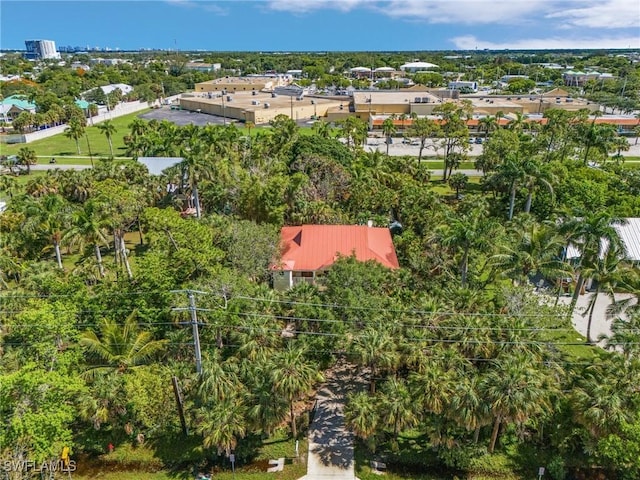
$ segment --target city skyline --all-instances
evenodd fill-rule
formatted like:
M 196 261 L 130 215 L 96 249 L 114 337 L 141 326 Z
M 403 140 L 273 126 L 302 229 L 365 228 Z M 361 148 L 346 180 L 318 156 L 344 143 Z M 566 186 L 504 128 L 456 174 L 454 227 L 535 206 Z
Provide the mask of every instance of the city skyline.
M 640 14 L 636 0 L 526 0 L 497 1 L 479 0 L 446 1 L 442 0 L 294 0 L 230 1 L 189 0 L 71 1 L 27 1 L 3 0 L 0 46 L 3 50 L 24 50 L 24 40 L 51 39 L 59 46 L 85 46 L 127 50 L 153 49 L 164 50 L 250 51 L 350 51 L 445 50 L 608 49 L 640 48 Z

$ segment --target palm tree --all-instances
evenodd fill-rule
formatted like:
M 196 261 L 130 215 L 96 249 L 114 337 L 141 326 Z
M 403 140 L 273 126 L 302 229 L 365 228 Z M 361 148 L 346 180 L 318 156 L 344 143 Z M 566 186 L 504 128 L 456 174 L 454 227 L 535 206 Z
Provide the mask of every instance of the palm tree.
M 478 206 L 467 213 L 457 214 L 450 216 L 447 223 L 442 225 L 439 232 L 440 241 L 443 246 L 453 249 L 454 251 L 461 250 L 462 254 L 460 259 L 459 266 L 462 287 L 466 287 L 467 281 L 469 258 L 473 249 L 479 249 L 488 246 L 494 228 L 494 224 L 488 217 L 486 213 L 486 207 L 483 203 Z
M 205 358 L 202 367 L 202 372 L 199 378 L 198 394 L 201 398 L 214 403 L 225 401 L 237 395 L 239 385 L 241 385 L 237 375 L 230 366 L 230 364 L 223 363 L 216 349 L 212 357 Z
M 219 456 L 223 451 L 228 457 L 236 447 L 239 439 L 244 437 L 246 433 L 246 406 L 237 398 L 231 398 L 219 402 L 215 402 L 209 406 L 200 410 L 197 418 L 198 424 L 197 431 L 203 438 L 203 444 L 205 448 L 217 448 Z
M 494 423 L 489 448 L 490 454 L 494 451 L 501 424 L 514 422 L 518 424 L 523 424 L 530 418 L 550 408 L 549 397 L 553 388 L 544 371 L 540 368 L 535 368 L 536 359 L 528 355 L 518 354 L 506 357 L 499 357 L 496 361 L 495 367 L 490 370 L 481 381 L 480 386 L 483 396 L 490 406 L 494 419 Z
M 382 385 L 381 414 L 381 420 L 387 427 L 391 428 L 395 438 L 399 435 L 400 431 L 410 427 L 415 426 L 418 422 L 418 418 L 415 406 L 415 400 L 404 380 L 394 378 L 390 378 Z
M 118 324 L 115 320 L 105 318 L 98 324 L 99 336 L 94 330 L 89 330 L 83 333 L 80 339 L 80 343 L 96 361 L 96 365 L 87 370 L 89 375 L 113 372 L 123 373 L 130 369 L 143 365 L 165 348 L 167 340 L 153 340 L 153 334 L 148 331 L 142 331 L 138 328 L 137 319 L 137 312 L 133 311 L 126 319 L 123 325 Z
M 5 193 L 9 196 L 10 200 L 16 192 L 18 187 L 18 183 L 15 177 L 8 175 L 0 175 L 0 191 Z
M 351 341 L 350 347 L 355 357 L 357 363 L 370 369 L 370 393 L 374 394 L 376 390 L 376 383 L 377 377 L 381 370 L 393 370 L 399 363 L 399 356 L 392 336 L 383 329 L 369 326 L 355 336 Z
M 596 264 L 597 260 L 605 253 L 605 247 L 624 254 L 624 246 L 614 226 L 625 224 L 625 220 L 613 217 L 607 212 L 594 212 L 581 217 L 570 218 L 561 225 L 560 231 L 565 237 L 566 241 L 577 246 L 580 251 L 580 258 L 576 267 L 579 273 L 569 312 L 573 312 L 584 283 L 585 277 L 582 271 L 582 267 L 590 267 Z M 604 245 L 605 241 L 608 246 Z
M 359 392 L 350 395 L 344 408 L 345 424 L 357 437 L 366 440 L 373 436 L 377 430 L 379 419 L 376 399 L 365 392 Z
M 98 130 L 99 130 L 105 135 L 107 139 L 109 144 L 110 152 L 111 157 L 114 157 L 112 141 L 112 136 L 117 130 L 115 126 L 113 125 L 112 121 L 108 119 L 97 125 Z
M 274 392 L 282 397 L 289 403 L 291 428 L 293 438 L 297 438 L 296 416 L 295 415 L 294 403 L 310 390 L 317 381 L 323 381 L 323 376 L 313 364 L 304 358 L 304 350 L 300 348 L 289 345 L 289 347 L 278 354 L 273 358 L 271 369 L 271 376 Z
M 204 145 L 202 142 L 197 142 L 187 149 L 183 155 L 183 160 L 179 165 L 184 173 L 182 178 L 186 178 L 193 196 L 193 201 L 196 212 L 196 217 L 201 219 L 201 207 L 198 188 L 198 184 L 201 178 L 210 176 L 211 172 L 209 162 L 204 158 L 209 156 Z
M 587 343 L 593 343 L 591 337 L 591 329 L 593 316 L 598 297 L 600 293 L 604 293 L 610 298 L 612 302 L 615 302 L 615 291 L 623 284 L 625 271 L 623 262 L 621 252 L 614 248 L 608 248 L 604 255 L 597 257 L 594 261 L 583 268 L 581 273 L 585 278 L 589 278 L 596 283 L 596 287 L 592 294 L 583 316 L 588 314 L 587 335 Z
M 392 136 L 396 133 L 397 130 L 392 119 L 387 117 L 382 124 L 382 130 L 386 140 L 386 155 L 389 156 L 389 147 L 391 140 Z
M 458 172 L 458 173 L 452 175 L 449 179 L 449 185 L 456 190 L 456 198 L 459 199 L 460 197 L 460 190 L 465 189 L 467 185 L 469 180 L 468 176 L 462 173 Z
M 331 135 L 331 128 L 329 123 L 322 120 L 317 120 L 313 125 L 313 129 L 315 130 L 316 134 L 322 138 L 329 138 Z
M 270 438 L 272 429 L 281 423 L 287 417 L 288 405 L 286 399 L 273 394 L 274 390 L 272 380 L 266 368 L 267 364 L 265 363 L 256 367 L 253 362 L 245 361 L 246 366 L 249 370 L 248 377 L 250 377 L 250 385 L 244 396 L 247 407 L 247 417 L 255 428 L 260 429 Z
M 524 182 L 528 192 L 524 209 L 525 214 L 530 212 L 534 192 L 537 187 L 543 187 L 550 193 L 553 199 L 554 191 L 552 184 L 556 181 L 556 176 L 540 162 L 536 159 L 532 159 L 524 163 Z
M 68 126 L 64 131 L 64 135 L 68 138 L 75 140 L 78 155 L 82 154 L 81 153 L 80 148 L 79 141 L 84 135 L 85 131 L 85 127 L 78 119 L 74 117 L 69 121 Z
M 49 194 L 31 201 L 26 205 L 26 219 L 23 227 L 26 232 L 37 233 L 46 233 L 49 237 L 54 249 L 58 266 L 62 271 L 63 267 L 61 257 L 60 246 L 63 230 L 67 224 L 67 219 L 69 211 L 67 202 L 58 194 Z
M 478 130 L 483 132 L 483 129 L 485 133 L 484 137 L 486 141 L 490 133 L 498 128 L 498 124 L 497 120 L 495 116 L 488 115 L 479 119 L 478 124 Z
M 578 385 L 572 389 L 571 401 L 575 406 L 574 412 L 578 422 L 586 427 L 591 434 L 597 438 L 602 438 L 608 434 L 619 430 L 621 423 L 630 421 L 637 409 L 633 404 L 633 400 L 637 395 L 638 375 L 637 364 L 626 360 L 621 356 L 612 356 L 586 368 L 581 375 L 577 377 Z
M 30 174 L 30 168 L 32 164 L 36 164 L 37 162 L 36 152 L 28 147 L 23 147 L 18 151 L 17 158 L 17 164 L 19 165 L 26 166 L 27 170 L 27 174 Z
M 565 245 L 563 237 L 559 234 L 555 225 L 547 222 L 541 224 L 532 221 L 527 225 L 518 225 L 513 229 L 514 239 L 513 243 L 507 243 L 502 246 L 499 253 L 492 257 L 492 261 L 506 277 L 512 278 L 514 283 L 527 280 L 530 276 L 541 275 L 546 277 L 555 278 L 567 276 L 571 270 L 569 265 L 558 259 L 559 254 Z
M 63 236 L 61 240 L 68 241 L 72 245 L 77 245 L 80 251 L 84 250 L 85 241 L 94 245 L 94 251 L 101 278 L 105 275 L 100 248 L 101 244 L 108 248 L 109 244 L 107 237 L 107 225 L 102 217 L 97 204 L 92 201 L 88 201 L 81 207 L 75 210 L 72 215 L 72 222 L 70 227 Z

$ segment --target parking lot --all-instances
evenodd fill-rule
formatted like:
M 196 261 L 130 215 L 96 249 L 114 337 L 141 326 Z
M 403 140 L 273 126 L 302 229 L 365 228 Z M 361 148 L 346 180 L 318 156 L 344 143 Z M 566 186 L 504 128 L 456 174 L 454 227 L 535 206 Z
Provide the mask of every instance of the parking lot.
M 184 110 L 172 110 L 169 106 L 164 106 L 159 109 L 154 109 L 144 114 L 139 117 L 148 120 L 154 119 L 160 121 L 167 120 L 179 126 L 182 126 L 192 124 L 199 126 L 204 126 L 208 124 L 221 125 L 225 124 L 223 118 L 218 116 Z M 226 124 L 235 123 L 241 123 L 234 119 L 226 119 Z

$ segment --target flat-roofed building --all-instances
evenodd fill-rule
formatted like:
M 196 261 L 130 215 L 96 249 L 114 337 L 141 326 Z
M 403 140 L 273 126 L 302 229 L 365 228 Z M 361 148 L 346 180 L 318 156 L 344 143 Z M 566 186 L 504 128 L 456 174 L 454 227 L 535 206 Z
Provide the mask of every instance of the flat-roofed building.
M 413 61 L 415 62 L 409 62 L 400 66 L 400 70 L 406 72 L 413 73 L 421 71 L 426 71 L 434 69 L 438 69 L 439 67 L 438 65 L 427 62 Z
M 193 62 L 189 62 L 184 66 L 188 70 L 206 72 L 212 72 L 221 70 L 221 63 L 215 63 Z
M 391 91 L 355 91 L 353 94 L 353 107 L 355 115 L 369 123 L 369 115 L 394 114 L 398 115 L 415 113 L 419 115 L 423 115 L 430 114 L 435 106 L 443 102 L 438 97 L 427 91 L 409 90 L 395 90 Z
M 271 76 L 252 76 L 250 77 L 227 77 L 196 83 L 194 90 L 197 92 L 220 92 L 224 91 L 230 93 L 248 91 L 270 91 L 277 86 L 289 84 L 285 77 Z
M 474 92 L 478 92 L 478 83 L 474 81 L 452 81 L 448 83 L 448 89 L 453 90 L 469 89 Z
M 230 92 L 224 95 L 209 92 L 201 94 L 185 94 L 179 100 L 181 109 L 200 112 L 245 122 L 251 122 L 257 125 L 267 123 L 272 120 L 278 115 L 282 114 L 297 120 L 304 120 L 319 117 L 326 117 L 330 108 L 338 108 L 346 103 L 342 101 L 322 98 L 287 96 L 255 91 L 238 91 L 234 93 Z

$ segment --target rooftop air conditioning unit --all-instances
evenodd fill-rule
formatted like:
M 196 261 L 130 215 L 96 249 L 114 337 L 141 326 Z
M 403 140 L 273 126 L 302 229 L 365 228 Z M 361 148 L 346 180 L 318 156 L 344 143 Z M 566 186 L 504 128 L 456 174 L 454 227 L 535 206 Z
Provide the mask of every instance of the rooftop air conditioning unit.
M 271 95 L 272 98 L 276 98 L 277 96 L 278 95 L 274 92 L 272 92 Z
M 264 104 L 264 108 L 267 109 L 270 107 L 270 104 L 266 102 Z
M 255 96 L 257 95 L 257 92 L 254 90 L 252 90 L 252 95 Z
M 414 102 L 417 103 L 421 103 L 422 100 L 421 97 L 415 97 Z
M 429 103 L 430 101 L 429 97 L 422 97 L 422 103 Z
M 258 100 L 254 100 L 250 103 L 253 105 L 260 105 L 260 101 Z
M 229 103 L 230 102 L 232 101 L 232 97 L 229 95 L 227 95 L 226 99 Z

